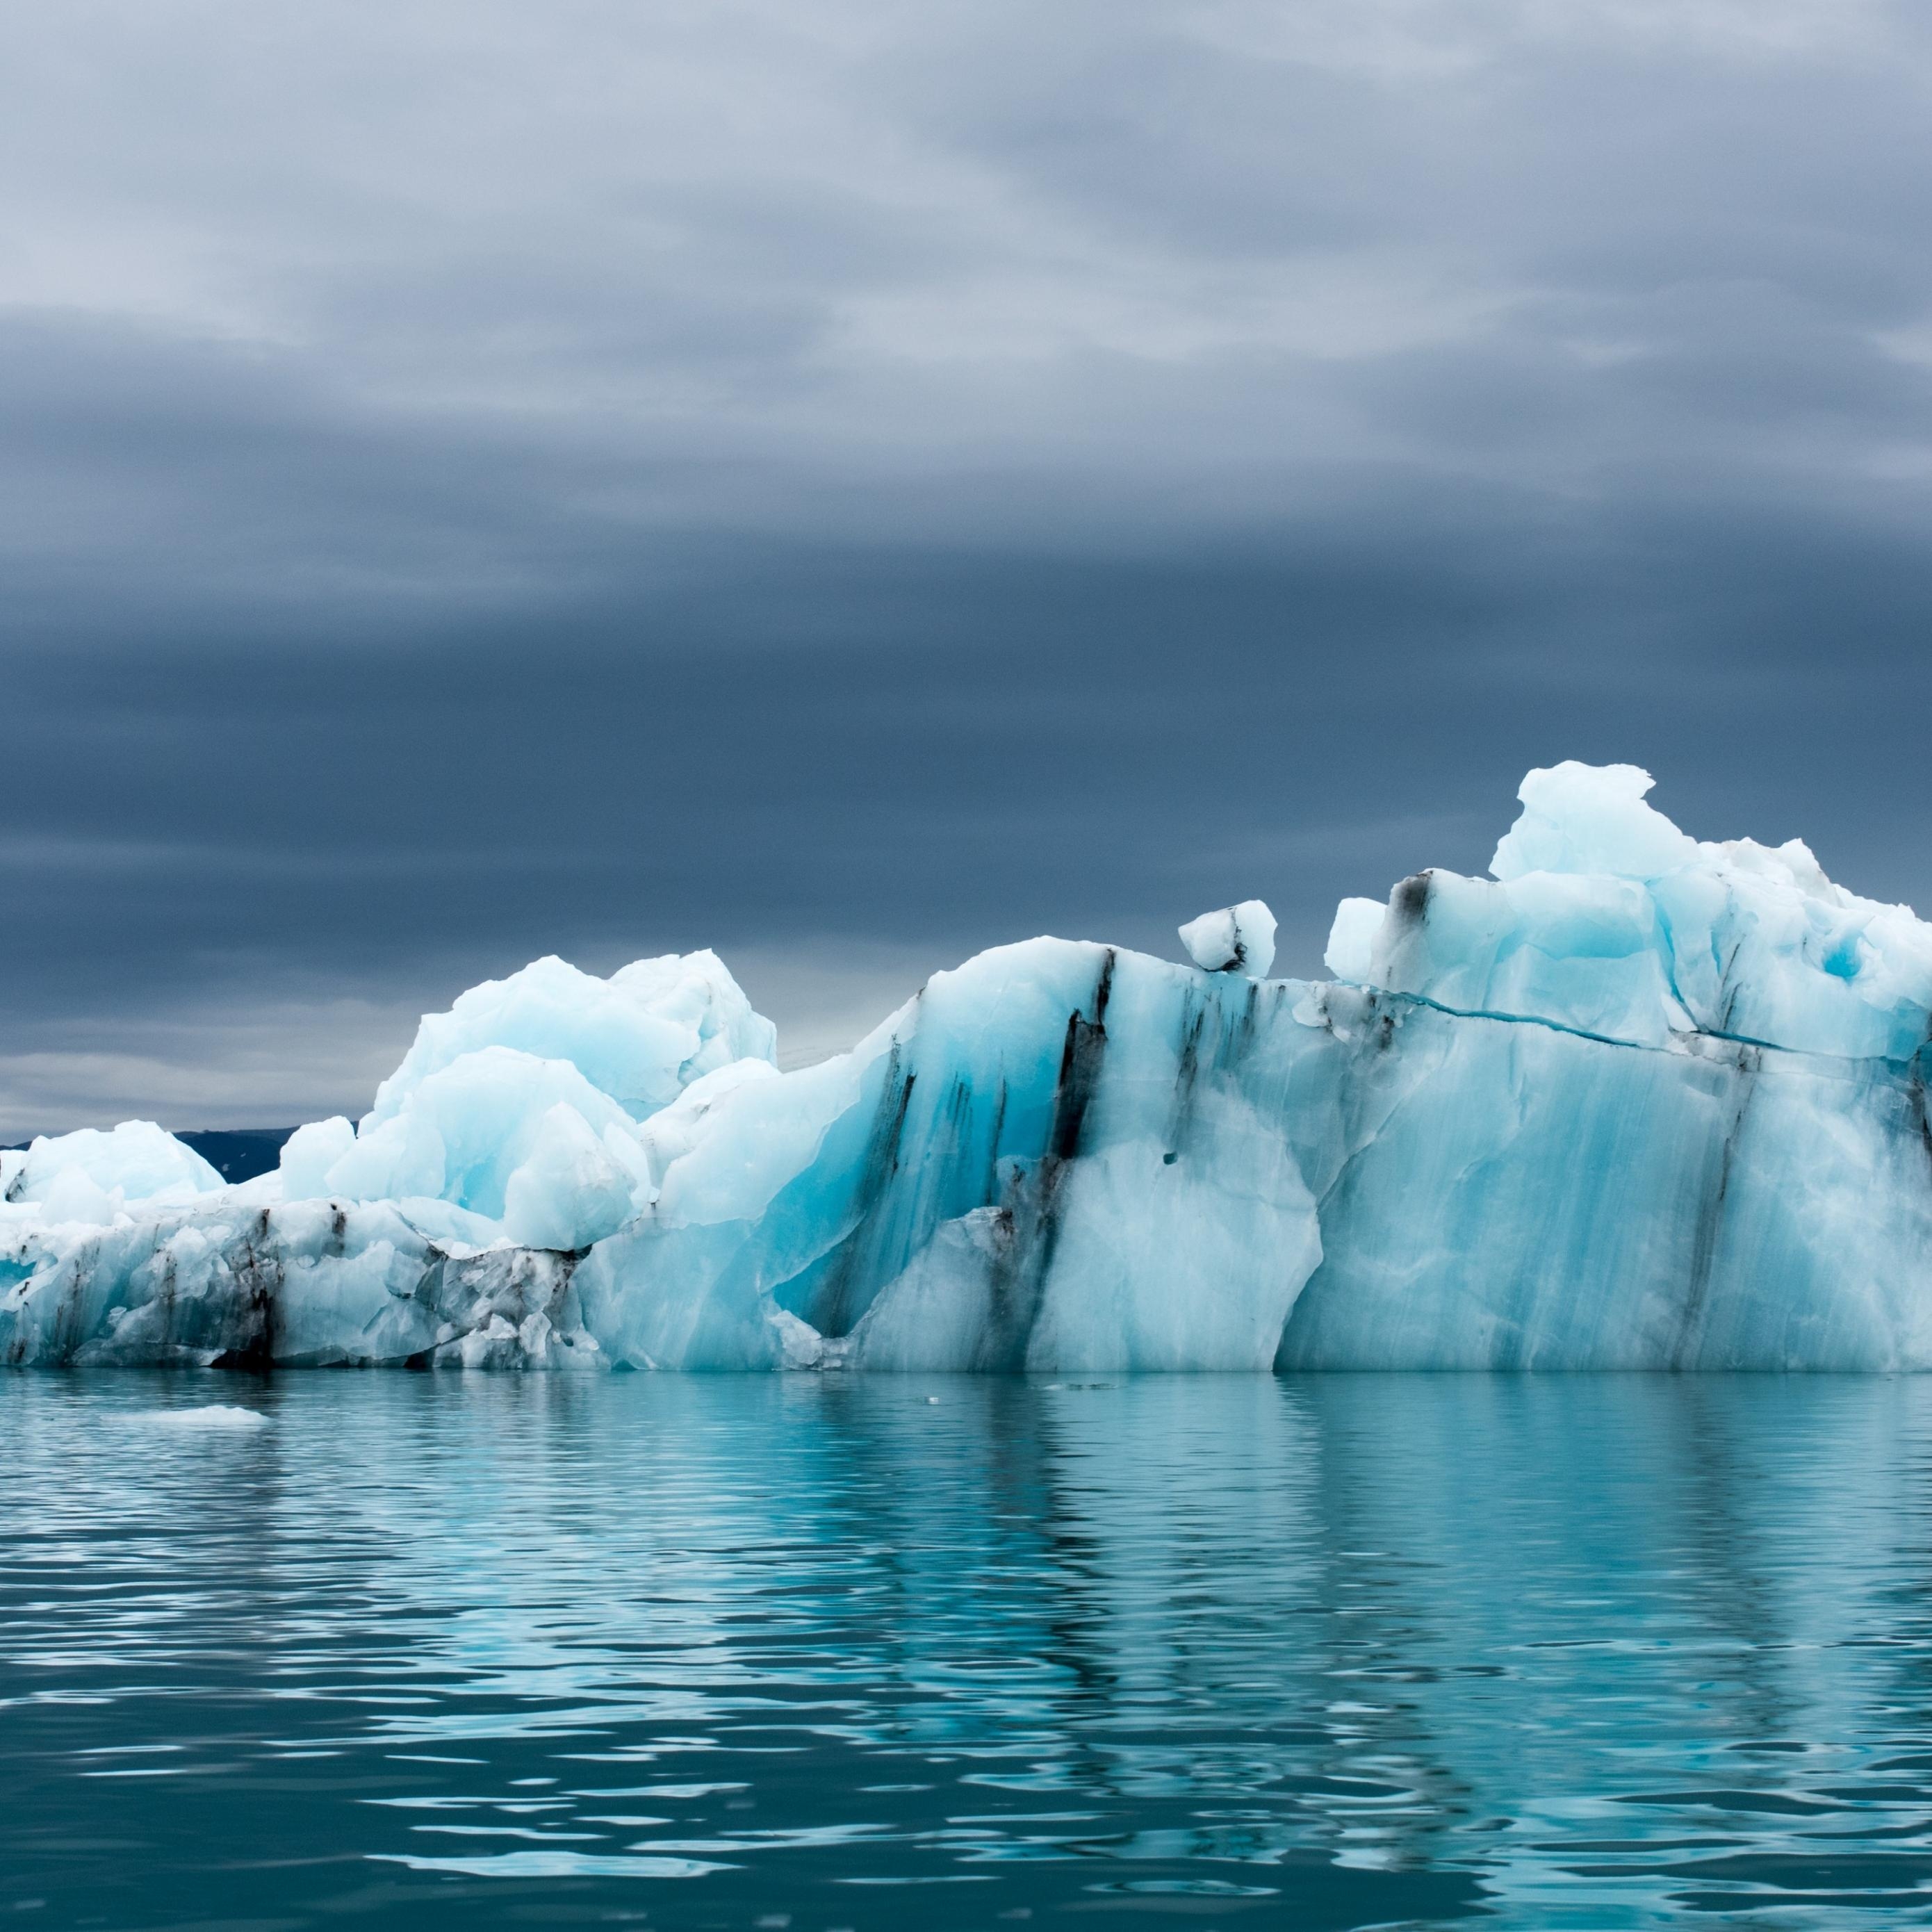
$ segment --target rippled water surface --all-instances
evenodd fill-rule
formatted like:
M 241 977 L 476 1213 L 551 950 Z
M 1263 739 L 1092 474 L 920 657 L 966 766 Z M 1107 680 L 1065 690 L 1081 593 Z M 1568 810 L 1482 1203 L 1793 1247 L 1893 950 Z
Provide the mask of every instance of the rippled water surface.
M 1932 1385 L 1912 1381 L 1758 1378 L 1209 1378 L 1082 1382 L 770 1377 L 463 1378 L 312 1374 L 278 1378 L 11 1376 L 0 1382 L 0 1906 L 76 1925 L 634 1924 L 834 1930 L 1036 1924 L 1634 1926 L 1932 1922 Z

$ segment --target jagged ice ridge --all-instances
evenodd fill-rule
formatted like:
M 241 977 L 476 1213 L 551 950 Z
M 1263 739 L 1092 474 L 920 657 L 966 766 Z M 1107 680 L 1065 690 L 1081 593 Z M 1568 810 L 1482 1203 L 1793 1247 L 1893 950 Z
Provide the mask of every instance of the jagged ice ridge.
M 1257 900 L 1187 923 L 1188 967 L 1106 946 L 1044 939 L 993 950 L 938 976 L 848 1054 L 781 1074 L 772 1033 L 712 954 L 640 962 L 603 980 L 546 958 L 429 1018 L 367 1115 L 300 1129 L 274 1173 L 236 1187 L 151 1123 L 44 1139 L 0 1161 L 0 1354 L 11 1363 L 1079 1370 L 1450 1368 L 1903 1370 L 1932 1366 L 1932 1138 L 1925 1107 L 1932 927 L 1831 884 L 1802 844 L 1696 843 L 1646 802 L 1646 773 L 1570 764 L 1530 773 L 1486 880 L 1428 871 L 1339 909 L 1322 983 L 1270 980 L 1274 921 Z

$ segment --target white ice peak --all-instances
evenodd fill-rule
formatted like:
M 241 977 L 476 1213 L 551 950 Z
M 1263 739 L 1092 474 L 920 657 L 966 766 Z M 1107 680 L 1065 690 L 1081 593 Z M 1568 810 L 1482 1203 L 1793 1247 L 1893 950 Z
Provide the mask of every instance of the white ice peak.
M 1633 766 L 1589 766 L 1572 762 L 1530 773 L 1519 790 L 1524 811 L 1496 850 L 1490 881 L 1428 871 L 1398 884 L 1387 902 L 1348 898 L 1338 910 L 1325 960 L 1338 980 L 1416 995 L 1456 1011 L 1541 1019 L 1610 1038 L 1652 1046 L 1701 1033 L 1823 1055 L 1908 1061 L 1925 1042 L 1932 1006 L 1932 930 L 1908 908 L 1864 899 L 1832 884 L 1801 841 L 1768 849 L 1748 838 L 1718 844 L 1694 842 L 1646 802 L 1652 778 Z

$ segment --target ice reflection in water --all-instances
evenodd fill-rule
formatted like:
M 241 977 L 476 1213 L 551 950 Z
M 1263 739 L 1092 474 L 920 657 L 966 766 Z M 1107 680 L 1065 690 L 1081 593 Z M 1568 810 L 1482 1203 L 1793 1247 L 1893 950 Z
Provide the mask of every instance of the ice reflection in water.
M 1782 1925 L 1932 1917 L 1932 1686 L 1925 1546 L 1932 1385 L 1910 1381 L 1746 1378 L 1200 1378 L 1094 1382 L 760 1378 L 464 1378 L 309 1374 L 277 1379 L 10 1377 L 1 1385 L 0 1904 L 100 1925 L 642 1922 L 652 1927 L 994 1928 L 1006 1922 L 1333 1927 L 1479 1918 L 1522 1928 L 1640 1926 L 1718 1916 Z M 266 1426 L 181 1417 L 214 1402 L 262 1412 Z

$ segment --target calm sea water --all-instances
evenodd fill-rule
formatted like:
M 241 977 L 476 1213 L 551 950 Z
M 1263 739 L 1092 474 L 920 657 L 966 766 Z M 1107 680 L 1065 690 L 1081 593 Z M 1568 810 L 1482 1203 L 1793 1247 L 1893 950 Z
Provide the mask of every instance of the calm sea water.
M 563 1924 L 936 1932 L 1010 1925 L 1345 1928 L 1478 1922 L 1520 1928 L 1932 1922 L 1932 1384 L 1898 1379 L 1451 1377 L 1069 1380 L 314 1375 L 279 1378 L 9 1376 L 0 1385 L 0 1918 L 42 1924 L 256 1928 Z

